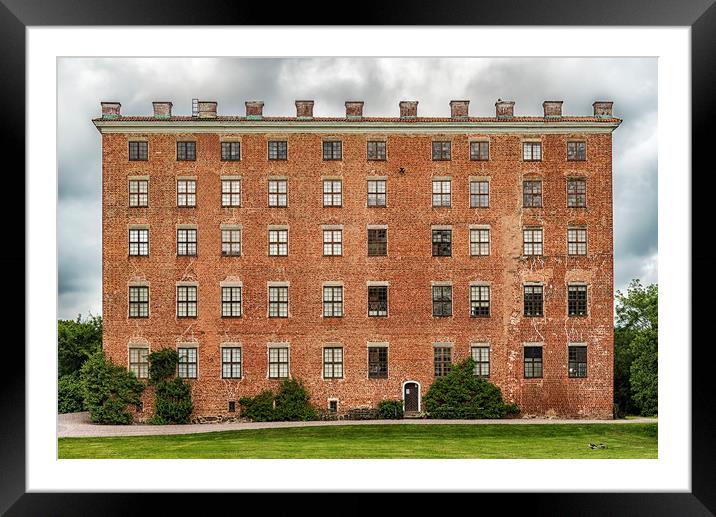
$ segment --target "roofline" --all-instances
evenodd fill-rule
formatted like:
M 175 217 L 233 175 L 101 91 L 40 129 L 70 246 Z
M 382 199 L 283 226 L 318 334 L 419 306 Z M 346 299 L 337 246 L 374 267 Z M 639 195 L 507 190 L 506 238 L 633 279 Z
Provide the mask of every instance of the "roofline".
M 607 118 L 600 120 L 593 117 L 566 117 L 562 119 L 542 119 L 538 117 L 515 118 L 506 120 L 491 118 L 473 118 L 457 120 L 447 119 L 443 120 L 417 119 L 406 121 L 399 121 L 391 119 L 310 119 L 306 120 L 292 119 L 273 119 L 267 118 L 256 120 L 234 117 L 210 119 L 193 118 L 179 119 L 156 119 L 149 117 L 145 119 L 117 118 L 107 119 L 99 118 L 91 120 L 101 133 L 167 133 L 191 131 L 197 133 L 232 132 L 257 133 L 275 132 L 298 133 L 321 133 L 330 132 L 363 133 L 379 132 L 392 133 L 463 133 L 467 132 L 500 133 L 565 133 L 578 131 L 592 133 L 612 133 L 623 121 L 617 118 Z

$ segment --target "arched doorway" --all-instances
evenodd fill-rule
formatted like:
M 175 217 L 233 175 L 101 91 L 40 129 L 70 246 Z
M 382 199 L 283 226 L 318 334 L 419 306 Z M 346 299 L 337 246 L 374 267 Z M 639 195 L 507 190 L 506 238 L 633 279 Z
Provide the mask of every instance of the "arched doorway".
M 411 412 L 419 412 L 421 408 L 420 385 L 414 381 L 407 381 L 403 383 L 403 392 L 404 410 L 406 413 Z

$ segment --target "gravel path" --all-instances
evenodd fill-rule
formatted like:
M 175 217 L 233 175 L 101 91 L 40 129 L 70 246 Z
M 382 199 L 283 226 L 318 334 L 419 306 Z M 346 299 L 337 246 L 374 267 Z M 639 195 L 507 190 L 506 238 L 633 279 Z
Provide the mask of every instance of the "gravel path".
M 347 425 L 394 425 L 398 424 L 423 425 L 450 424 L 480 425 L 487 424 L 517 425 L 532 424 L 608 424 L 657 423 L 657 418 L 641 418 L 614 420 L 588 420 L 532 419 L 474 420 L 442 420 L 416 419 L 394 420 L 357 420 L 302 422 L 268 422 L 246 423 L 225 423 L 170 425 L 159 426 L 142 424 L 130 425 L 98 425 L 90 422 L 88 412 L 58 415 L 58 437 L 99 437 L 165 435 L 203 433 L 222 431 L 274 428 Z

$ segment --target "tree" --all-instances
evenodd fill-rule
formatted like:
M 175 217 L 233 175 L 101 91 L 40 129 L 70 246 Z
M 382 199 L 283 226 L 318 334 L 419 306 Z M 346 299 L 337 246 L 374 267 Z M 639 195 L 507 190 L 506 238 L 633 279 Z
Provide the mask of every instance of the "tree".
M 178 352 L 170 348 L 164 348 L 149 354 L 148 359 L 150 363 L 149 370 L 150 382 L 155 388 L 154 415 L 151 422 L 158 425 L 169 424 L 185 424 L 190 422 L 193 406 L 190 386 L 181 378 L 176 375 L 179 358 Z
M 84 321 L 79 314 L 76 320 L 58 320 L 58 378 L 79 371 L 86 360 L 94 353 L 102 348 L 102 316 L 94 316 L 90 314 Z
M 643 416 L 657 415 L 658 409 L 658 284 L 652 284 L 644 288 L 639 280 L 631 280 L 626 294 L 617 291 L 615 342 L 615 399 L 619 405 L 621 400 L 625 405 L 625 410 L 631 406 L 623 401 L 625 391 L 629 392 L 631 405 Z M 624 382 L 628 368 L 628 383 Z

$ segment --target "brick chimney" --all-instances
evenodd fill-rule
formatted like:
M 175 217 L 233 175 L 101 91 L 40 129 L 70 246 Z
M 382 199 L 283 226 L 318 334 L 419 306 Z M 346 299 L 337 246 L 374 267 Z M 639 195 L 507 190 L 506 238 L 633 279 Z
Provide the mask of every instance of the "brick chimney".
M 496 109 L 496 118 L 512 118 L 514 115 L 514 101 L 504 101 L 500 99 L 495 103 Z
M 563 101 L 543 101 L 544 118 L 558 118 L 562 116 L 562 107 Z
M 456 119 L 466 119 L 468 116 L 469 100 L 450 100 L 451 118 Z
M 168 118 L 172 116 L 172 112 L 171 111 L 173 106 L 172 102 L 164 101 L 155 101 L 151 104 L 153 104 L 154 117 L 157 118 Z
M 417 118 L 417 109 L 418 101 L 399 101 L 400 113 L 400 118 L 404 119 L 409 118 Z
M 313 112 L 314 100 L 295 100 L 297 118 L 304 119 L 309 119 L 313 118 Z
M 605 118 L 611 118 L 613 115 L 612 107 L 613 109 L 613 101 L 595 101 L 593 104 L 594 117 Z
M 246 117 L 248 119 L 263 119 L 263 112 L 264 101 L 245 101 Z
M 121 116 L 120 109 L 121 111 L 121 104 L 118 102 L 101 102 L 102 118 L 117 118 Z
M 345 101 L 346 114 L 346 118 L 353 119 L 362 118 L 363 114 L 363 110 L 364 102 L 362 101 Z
M 217 101 L 198 101 L 198 118 L 217 118 Z

